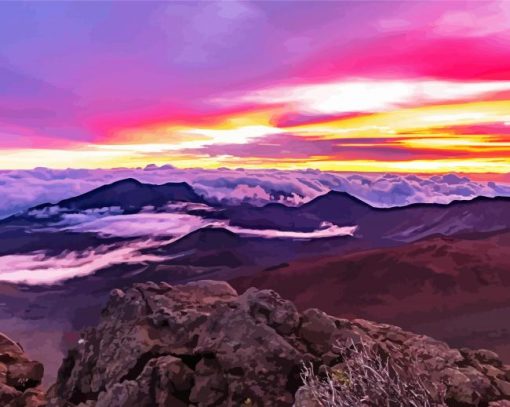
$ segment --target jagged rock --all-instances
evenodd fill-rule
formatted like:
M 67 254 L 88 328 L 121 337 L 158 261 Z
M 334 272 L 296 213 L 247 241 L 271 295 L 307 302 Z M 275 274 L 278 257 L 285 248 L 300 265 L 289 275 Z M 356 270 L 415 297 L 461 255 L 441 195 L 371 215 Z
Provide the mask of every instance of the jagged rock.
M 177 407 L 186 405 L 178 395 L 186 396 L 189 392 L 193 383 L 193 373 L 181 360 L 172 356 L 163 356 L 149 361 L 136 381 L 130 380 L 126 380 L 121 383 L 117 383 L 99 395 L 96 407 L 116 407 L 146 405 L 157 406 L 173 406 Z
M 374 344 L 397 360 L 416 359 L 433 380 L 447 384 L 447 397 L 449 406 L 505 407 L 508 398 L 510 370 L 490 351 L 457 350 L 431 338 L 406 332 L 397 327 L 361 320 L 337 319 L 313 308 L 300 314 L 292 303 L 281 298 L 274 291 L 250 289 L 240 296 L 225 282 L 203 281 L 180 286 L 150 283 L 136 285 L 126 291 L 114 290 L 97 328 L 85 331 L 77 348 L 70 351 L 59 372 L 58 381 L 49 393 L 51 407 L 85 406 L 89 407 L 210 406 L 286 406 L 315 407 L 314 403 L 301 388 L 300 370 L 303 362 L 312 363 L 318 371 L 333 368 L 341 361 L 336 344 L 355 345 L 361 341 Z
M 333 343 L 331 339 L 336 330 L 336 326 L 333 320 L 325 313 L 316 309 L 311 309 L 304 311 L 299 334 L 309 345 L 316 353 L 322 354 L 330 350 Z
M 500 401 L 490 402 L 489 405 L 489 407 L 510 407 L 510 401 L 506 400 L 502 400 Z
M 29 360 L 26 356 L 21 346 L 3 334 L 0 334 L 0 406 L 9 407 L 37 407 L 45 405 L 45 401 L 44 394 L 39 387 L 44 373 L 44 369 L 41 363 Z

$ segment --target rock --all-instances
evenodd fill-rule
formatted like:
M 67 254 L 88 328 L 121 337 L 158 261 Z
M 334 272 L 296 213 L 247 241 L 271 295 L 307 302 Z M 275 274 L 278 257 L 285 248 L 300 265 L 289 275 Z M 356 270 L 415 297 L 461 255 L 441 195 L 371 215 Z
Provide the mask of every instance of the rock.
M 22 393 L 14 388 L 5 384 L 6 383 L 0 383 L 0 405 L 7 405 L 13 401 L 18 399 L 21 397 Z
M 279 333 L 283 335 L 287 335 L 291 333 L 297 328 L 300 319 L 299 314 L 295 306 L 291 302 L 283 300 L 278 294 L 271 290 L 258 290 L 251 287 L 242 297 L 242 304 L 249 313 L 255 318 L 275 329 Z
M 35 407 L 44 406 L 46 402 L 43 391 L 39 387 L 44 373 L 44 369 L 41 363 L 28 359 L 20 345 L 16 343 L 5 335 L 0 334 L 0 405 L 7 407 Z
M 189 398 L 190 401 L 200 406 L 219 405 L 226 400 L 228 389 L 228 384 L 225 376 L 218 361 L 212 358 L 204 358 L 196 365 L 195 374 L 194 385 Z
M 6 376 L 6 383 L 15 388 L 22 391 L 36 386 L 40 384 L 44 373 L 44 369 L 41 363 L 33 361 L 26 361 L 26 362 L 14 364 L 9 367 Z
M 499 357 L 496 353 L 489 350 L 484 349 L 474 350 L 464 348 L 460 350 L 464 357 L 472 363 L 476 363 L 477 362 L 481 364 L 490 365 L 496 367 L 502 367 L 502 363 Z
M 273 291 L 250 289 L 239 296 L 226 282 L 202 281 L 179 286 L 150 283 L 136 285 L 126 291 L 114 290 L 98 326 L 82 333 L 82 339 L 76 348 L 69 352 L 60 369 L 57 383 L 49 392 L 49 407 L 192 406 L 202 407 L 215 406 L 276 406 L 319 407 L 302 386 L 300 373 L 303 362 L 311 363 L 315 370 L 325 372 L 343 361 L 337 345 L 358 346 L 361 342 L 372 345 L 401 363 L 414 359 L 434 381 L 446 384 L 449 406 L 483 406 L 504 407 L 503 400 L 508 399 L 509 371 L 491 351 L 454 350 L 444 343 L 428 337 L 407 332 L 397 327 L 361 320 L 351 321 L 332 317 L 316 309 L 305 310 L 301 315 L 292 303 L 283 299 Z
M 504 380 L 499 379 L 495 379 L 494 381 L 496 386 L 503 396 L 510 398 L 510 383 Z
M 332 346 L 332 337 L 336 329 L 336 326 L 332 318 L 322 311 L 315 309 L 309 309 L 304 312 L 299 334 L 310 346 L 312 350 L 320 354 L 328 352 Z
M 491 384 L 489 379 L 472 367 L 467 367 L 458 369 L 452 368 L 446 368 L 444 376 L 448 385 L 448 390 L 446 396 L 447 400 L 452 402 L 463 403 L 467 405 L 479 405 L 484 399 L 486 400 L 495 396 L 492 394 L 497 392 Z
M 99 394 L 95 407 L 116 407 L 146 405 L 150 405 L 156 407 L 177 406 L 183 406 L 187 405 L 178 396 L 188 394 L 191 387 L 193 378 L 192 371 L 179 359 L 172 356 L 163 356 L 150 360 L 147 364 L 140 375 L 137 381 L 128 380 L 121 383 L 117 383 L 109 389 Z
M 107 390 L 100 393 L 97 399 L 97 402 L 86 401 L 86 405 L 92 405 L 96 407 L 119 407 L 128 406 L 149 405 L 150 399 L 148 394 L 143 394 L 138 383 L 134 381 L 124 381 L 121 383 L 116 383 Z

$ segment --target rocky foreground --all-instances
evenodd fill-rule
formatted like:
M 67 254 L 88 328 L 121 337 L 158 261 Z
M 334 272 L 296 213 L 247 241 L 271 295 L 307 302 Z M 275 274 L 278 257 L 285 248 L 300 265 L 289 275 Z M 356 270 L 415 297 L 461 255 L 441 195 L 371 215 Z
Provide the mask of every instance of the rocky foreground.
M 450 349 L 446 344 L 427 337 L 406 332 L 397 327 L 360 320 L 345 320 L 332 317 L 316 309 L 309 309 L 300 314 L 292 303 L 281 298 L 274 291 L 250 289 L 240 296 L 225 282 L 201 281 L 180 286 L 150 283 L 136 285 L 126 291 L 114 290 L 97 327 L 84 332 L 76 348 L 69 352 L 60 369 L 57 382 L 47 393 L 47 407 L 201 406 L 314 406 L 303 391 L 300 374 L 303 362 L 312 363 L 318 372 L 341 366 L 342 360 L 335 344 L 375 343 L 397 360 L 416 359 L 435 382 L 446 384 L 446 401 L 449 406 L 474 406 L 509 407 L 510 401 L 510 366 L 505 366 L 495 353 L 485 350 Z M 25 361 L 19 347 L 7 339 L 2 339 L 0 350 L 0 400 L 10 406 L 42 406 L 34 401 L 40 376 L 21 375 L 9 357 Z
M 4 335 L 0 334 L 0 406 L 5 407 L 36 407 L 46 405 L 45 401 L 44 392 L 39 388 L 43 376 L 44 370 L 43 366 L 38 362 L 29 360 L 20 345 L 16 343 Z

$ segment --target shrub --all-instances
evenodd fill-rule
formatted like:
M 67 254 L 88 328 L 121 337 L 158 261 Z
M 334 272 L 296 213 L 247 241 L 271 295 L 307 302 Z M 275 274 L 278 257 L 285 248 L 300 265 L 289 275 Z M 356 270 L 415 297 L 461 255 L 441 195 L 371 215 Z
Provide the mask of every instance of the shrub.
M 321 375 L 316 374 L 312 365 L 304 365 L 301 374 L 304 385 L 304 390 L 312 400 L 324 407 L 433 407 L 446 406 L 444 401 L 445 391 L 444 384 L 433 383 L 424 367 L 417 360 L 400 358 L 392 358 L 391 351 L 386 352 L 376 345 L 370 346 L 363 342 L 356 344 L 352 340 L 348 346 L 337 344 L 337 350 L 343 362 Z

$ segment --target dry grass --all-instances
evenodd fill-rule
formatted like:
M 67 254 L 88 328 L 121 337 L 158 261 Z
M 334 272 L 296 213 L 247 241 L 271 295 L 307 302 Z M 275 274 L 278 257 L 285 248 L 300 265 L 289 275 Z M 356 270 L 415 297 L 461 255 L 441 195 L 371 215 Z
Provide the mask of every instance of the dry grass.
M 311 365 L 305 365 L 301 374 L 305 389 L 312 399 L 324 407 L 438 407 L 446 406 L 444 400 L 445 388 L 443 384 L 433 384 L 426 370 L 415 360 L 396 360 L 375 345 L 370 346 L 362 342 L 355 345 L 352 341 L 349 346 L 338 345 L 338 353 L 342 356 L 343 363 L 331 370 L 321 377 L 315 373 Z

